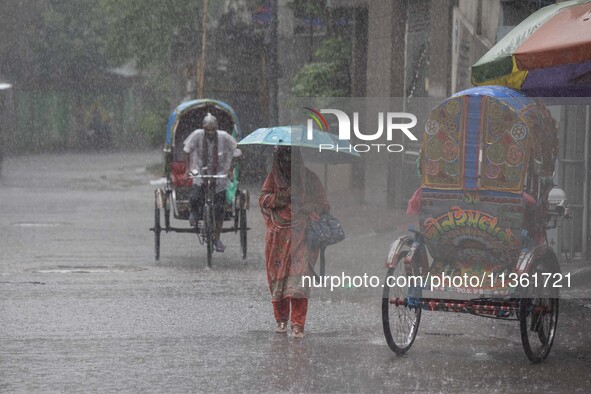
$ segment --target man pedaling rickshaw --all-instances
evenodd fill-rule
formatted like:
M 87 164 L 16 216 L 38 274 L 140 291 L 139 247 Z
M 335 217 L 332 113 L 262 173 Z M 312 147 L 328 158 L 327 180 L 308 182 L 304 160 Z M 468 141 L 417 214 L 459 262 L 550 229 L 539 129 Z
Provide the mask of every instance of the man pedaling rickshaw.
M 213 241 L 214 247 L 217 252 L 224 252 L 225 248 L 220 239 L 224 218 L 226 199 L 226 189 L 233 178 L 235 161 L 243 154 L 237 147 L 237 142 L 230 134 L 222 130 L 218 130 L 218 122 L 214 116 L 209 113 L 203 119 L 202 128 L 194 131 L 184 140 L 184 147 L 186 168 L 191 172 L 196 172 L 203 175 L 227 175 L 227 177 L 215 179 L 213 185 L 215 189 L 214 206 L 214 218 Z M 191 227 L 197 226 L 198 220 L 203 217 L 203 208 L 205 200 L 205 189 L 203 185 L 203 179 L 195 176 L 189 199 L 190 214 L 189 219 Z

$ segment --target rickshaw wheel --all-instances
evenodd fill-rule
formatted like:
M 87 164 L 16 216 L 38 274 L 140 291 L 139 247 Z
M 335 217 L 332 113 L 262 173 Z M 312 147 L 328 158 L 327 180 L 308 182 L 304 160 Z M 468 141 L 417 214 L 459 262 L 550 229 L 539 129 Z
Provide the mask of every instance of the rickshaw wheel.
M 165 226 L 166 230 L 170 228 L 170 223 L 171 203 L 171 197 L 169 192 L 168 191 L 165 195 L 164 216 Z
M 213 212 L 210 206 L 206 204 L 204 207 L 203 220 L 203 228 L 204 234 L 203 234 L 205 241 L 207 249 L 207 266 L 210 267 L 212 266 L 213 244 Z
M 240 206 L 240 190 L 238 190 L 236 194 L 234 200 L 233 209 L 234 229 L 234 233 L 238 232 L 239 228 L 239 224 Z
M 246 260 L 247 252 L 247 217 L 245 208 L 240 208 L 239 213 L 240 238 L 240 243 L 242 254 L 242 258 Z
M 155 260 L 158 261 L 160 256 L 160 235 L 161 231 L 160 218 L 160 209 L 158 206 L 157 199 L 155 199 L 155 217 L 154 230 L 155 252 Z
M 538 282 L 538 287 L 532 286 L 523 289 L 523 298 L 520 299 L 519 314 L 521 337 L 524 350 L 528 358 L 534 363 L 542 362 L 548 355 L 551 349 L 555 335 L 559 310 L 558 288 L 541 286 Z M 543 278 L 542 272 L 546 271 L 543 264 L 539 263 L 531 271 L 530 276 L 537 273 L 539 278 Z
M 402 354 L 409 350 L 413 343 L 417 334 L 422 310 L 419 305 L 411 305 L 408 295 L 409 287 L 400 287 L 395 285 L 396 278 L 400 276 L 404 276 L 408 278 L 403 260 L 408 252 L 402 252 L 399 257 L 395 268 L 389 268 L 386 275 L 384 286 L 382 301 L 382 315 L 383 329 L 386 340 L 391 350 L 398 354 Z M 395 299 L 404 300 L 402 304 L 390 302 Z M 418 299 L 414 298 L 415 304 Z M 394 278 L 389 281 L 390 277 Z

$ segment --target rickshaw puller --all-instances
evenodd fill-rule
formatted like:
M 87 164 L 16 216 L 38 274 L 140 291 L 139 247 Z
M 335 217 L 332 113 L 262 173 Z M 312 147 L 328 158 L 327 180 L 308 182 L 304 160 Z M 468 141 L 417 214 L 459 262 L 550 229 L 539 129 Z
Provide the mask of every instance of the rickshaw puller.
M 226 188 L 233 179 L 234 166 L 237 158 L 241 156 L 241 151 L 237 147 L 237 142 L 230 134 L 222 130 L 218 130 L 218 122 L 214 116 L 208 113 L 203 120 L 203 128 L 194 131 L 184 140 L 185 163 L 188 171 L 196 171 L 200 174 L 209 175 L 227 175 L 227 177 L 213 180 L 213 185 L 215 189 L 214 206 L 214 220 L 213 239 L 215 250 L 220 253 L 226 249 L 220 239 L 224 218 L 226 199 Z M 189 220 L 191 226 L 196 226 L 198 221 L 203 215 L 203 207 L 205 200 L 205 189 L 203 185 L 203 179 L 197 177 L 193 179 L 193 187 L 189 199 L 190 216 Z

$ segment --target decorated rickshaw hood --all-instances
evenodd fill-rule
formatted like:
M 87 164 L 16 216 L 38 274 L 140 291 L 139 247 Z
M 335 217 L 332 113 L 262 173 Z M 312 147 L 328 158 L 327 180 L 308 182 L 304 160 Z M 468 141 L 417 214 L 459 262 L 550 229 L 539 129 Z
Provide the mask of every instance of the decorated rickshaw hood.
M 499 86 L 487 86 L 469 89 L 458 93 L 443 101 L 432 110 L 425 126 L 421 158 L 422 186 L 427 188 L 451 190 L 489 190 L 502 192 L 521 193 L 532 176 L 544 181 L 550 181 L 553 174 L 558 144 L 557 131 L 549 112 L 542 104 L 516 90 Z
M 225 130 L 232 134 L 234 138 L 238 141 L 242 138 L 242 134 L 238 118 L 231 106 L 224 102 L 212 99 L 198 99 L 185 102 L 176 107 L 172 112 L 167 123 L 165 145 L 170 147 L 173 143 L 174 137 L 179 120 L 184 113 L 192 109 L 205 106 L 213 106 L 228 113 L 232 118 L 234 125 L 234 130 Z

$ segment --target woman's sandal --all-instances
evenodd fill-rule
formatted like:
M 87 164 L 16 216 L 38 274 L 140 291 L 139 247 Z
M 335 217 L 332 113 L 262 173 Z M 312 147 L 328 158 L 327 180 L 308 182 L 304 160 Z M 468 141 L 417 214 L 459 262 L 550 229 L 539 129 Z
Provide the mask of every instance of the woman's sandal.
M 287 333 L 287 322 L 278 322 L 275 331 L 277 333 L 283 334 Z
M 292 327 L 291 336 L 295 338 L 303 338 L 304 336 L 304 334 L 303 327 L 297 325 Z

